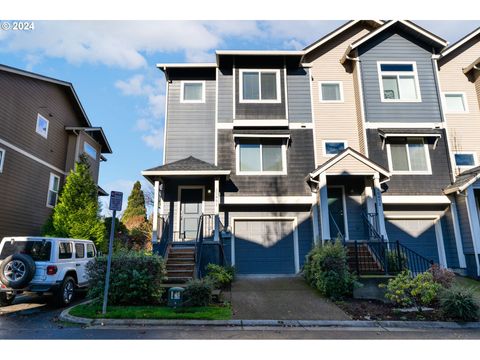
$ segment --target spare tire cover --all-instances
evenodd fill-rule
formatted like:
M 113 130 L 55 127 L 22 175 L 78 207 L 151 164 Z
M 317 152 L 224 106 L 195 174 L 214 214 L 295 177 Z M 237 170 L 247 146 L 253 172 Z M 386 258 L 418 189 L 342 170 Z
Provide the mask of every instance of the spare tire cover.
M 0 281 L 5 285 L 13 289 L 20 289 L 26 287 L 33 277 L 35 273 L 36 268 L 35 263 L 31 257 L 27 255 L 23 254 L 14 254 L 4 259 L 0 266 Z

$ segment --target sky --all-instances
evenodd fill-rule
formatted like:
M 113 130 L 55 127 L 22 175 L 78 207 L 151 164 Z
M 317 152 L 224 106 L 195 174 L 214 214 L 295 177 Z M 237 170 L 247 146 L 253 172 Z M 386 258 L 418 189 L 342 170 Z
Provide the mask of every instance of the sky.
M 344 23 L 344 20 L 326 21 L 111 21 L 35 21 L 33 31 L 0 31 L 1 63 L 67 81 L 73 84 L 92 124 L 103 127 L 114 153 L 106 155 L 107 161 L 101 164 L 99 184 L 108 192 L 114 190 L 123 192 L 125 202 L 135 181 L 140 179 L 143 187 L 151 186 L 141 177 L 141 171 L 162 164 L 165 93 L 165 79 L 162 72 L 155 67 L 156 63 L 183 62 L 215 62 L 214 51 L 218 49 L 301 49 Z M 415 22 L 452 43 L 480 25 L 480 21 L 450 21 L 431 20 Z

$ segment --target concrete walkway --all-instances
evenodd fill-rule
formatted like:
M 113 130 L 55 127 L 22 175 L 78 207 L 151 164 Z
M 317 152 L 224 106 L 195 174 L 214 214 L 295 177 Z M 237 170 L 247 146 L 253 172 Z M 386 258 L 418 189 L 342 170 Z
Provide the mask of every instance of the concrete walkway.
M 281 278 L 240 278 L 235 281 L 232 286 L 231 299 L 233 310 L 233 319 L 254 319 L 263 320 L 267 319 L 284 320 L 350 320 L 349 316 L 332 302 L 324 298 L 316 291 L 308 286 L 302 277 L 283 277 Z

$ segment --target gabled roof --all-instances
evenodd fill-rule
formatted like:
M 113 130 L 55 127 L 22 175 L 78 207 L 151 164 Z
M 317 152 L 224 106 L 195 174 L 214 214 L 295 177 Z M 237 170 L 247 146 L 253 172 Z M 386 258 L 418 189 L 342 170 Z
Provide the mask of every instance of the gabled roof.
M 475 182 L 480 179 L 480 165 L 471 169 L 465 171 L 458 175 L 455 182 L 444 189 L 444 194 L 450 194 L 456 192 L 461 192 L 463 191 Z
M 106 137 L 101 127 L 65 127 L 65 130 L 74 132 L 75 131 L 84 131 L 96 141 L 101 145 L 101 152 L 104 153 L 112 153 L 112 150 Z
M 417 36 L 430 43 L 439 49 L 445 48 L 449 43 L 445 40 L 412 22 L 407 20 L 391 20 L 386 23 L 382 26 L 357 40 L 348 46 L 346 51 L 344 55 L 341 60 L 343 64 L 351 52 L 363 44 L 367 42 L 384 31 L 390 28 L 395 25 L 399 25 L 410 31 L 414 32 Z
M 471 40 L 472 39 L 476 36 L 480 34 L 480 27 L 479 27 L 474 30 L 446 48 L 441 52 L 441 56 L 444 57 L 453 52 L 464 44 Z

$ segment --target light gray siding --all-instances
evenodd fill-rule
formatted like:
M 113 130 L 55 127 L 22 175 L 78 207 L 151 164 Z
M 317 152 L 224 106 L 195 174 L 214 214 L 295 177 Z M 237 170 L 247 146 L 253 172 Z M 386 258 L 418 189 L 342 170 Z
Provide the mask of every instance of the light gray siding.
M 205 103 L 180 103 L 181 85 L 181 80 L 173 80 L 169 83 L 168 94 L 168 105 L 166 127 L 165 163 L 169 163 L 175 161 L 183 159 L 189 156 L 193 156 L 199 159 L 210 163 L 214 163 L 215 157 L 215 85 L 215 80 L 206 80 L 205 97 Z
M 218 123 L 231 123 L 233 120 L 233 77 L 231 68 L 220 68 L 217 73 L 218 79 Z
M 309 72 L 303 68 L 296 69 L 287 69 L 287 95 L 289 122 L 312 122 L 311 100 Z
M 401 34 L 393 29 L 386 31 L 360 47 L 358 51 L 361 64 L 361 69 L 366 121 L 374 122 L 441 122 L 440 107 L 434 74 L 433 64 L 431 58 L 432 54 L 430 50 L 420 44 L 410 36 Z M 416 61 L 421 97 L 421 102 L 401 102 L 397 103 L 387 102 L 382 102 L 381 98 L 377 65 L 377 61 Z

